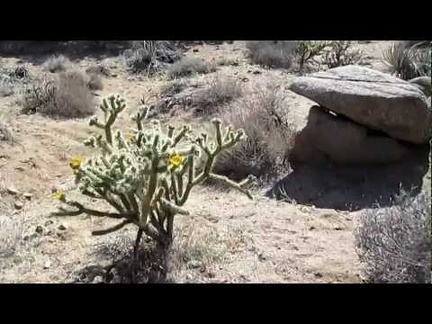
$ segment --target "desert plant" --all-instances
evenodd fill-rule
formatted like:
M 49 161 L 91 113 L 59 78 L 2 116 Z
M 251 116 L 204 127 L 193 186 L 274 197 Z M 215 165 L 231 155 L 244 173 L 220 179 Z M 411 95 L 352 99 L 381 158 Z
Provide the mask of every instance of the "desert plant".
M 131 49 L 126 50 L 123 55 L 127 66 L 132 73 L 139 73 L 146 72 L 149 76 L 164 68 L 166 64 L 175 62 L 181 58 L 181 53 L 171 42 L 165 41 L 134 41 Z
M 300 41 L 297 45 L 295 52 L 299 67 L 299 71 L 302 72 L 307 65 L 312 65 L 317 63 L 316 58 L 321 55 L 322 55 L 324 50 L 328 43 L 324 41 Z
M 225 177 L 213 173 L 213 166 L 220 153 L 238 143 L 244 136 L 243 130 L 234 130 L 230 127 L 223 131 L 219 120 L 213 120 L 216 140 L 211 140 L 207 133 L 193 139 L 190 127 L 177 128 L 169 125 L 165 131 L 157 120 L 149 124 L 144 124 L 149 108 L 143 105 L 131 119 L 136 125 L 134 133 L 125 138 L 120 130 L 114 131 L 113 126 L 118 116 L 126 107 L 124 99 L 112 96 L 103 100 L 100 107 L 104 114 L 104 123 L 95 117 L 90 120 L 90 125 L 102 130 L 103 134 L 86 140 L 85 145 L 99 150 L 101 154 L 82 163 L 79 158 L 72 158 L 71 167 L 74 171 L 81 193 L 90 197 L 103 200 L 116 210 L 116 212 L 101 211 L 86 207 L 77 201 L 68 200 L 64 192 L 57 192 L 57 198 L 75 210 L 62 208 L 53 215 L 77 215 L 84 214 L 123 220 L 111 228 L 103 230 L 93 231 L 93 235 L 102 235 L 116 231 L 128 224 L 135 224 L 138 228 L 133 254 L 136 258 L 143 234 L 155 241 L 162 250 L 167 251 L 172 242 L 175 215 L 189 215 L 183 206 L 189 198 L 192 188 L 208 179 L 222 182 L 242 192 L 252 198 L 245 186 L 249 183 L 248 178 L 238 184 Z M 198 161 L 204 161 L 203 168 L 197 168 Z
M 296 41 L 251 41 L 246 44 L 248 50 L 247 55 L 251 62 L 268 68 L 283 68 L 287 69 L 291 68 L 293 59 L 298 45 Z
M 23 113 L 33 113 L 38 112 L 42 114 L 55 117 L 76 118 L 87 116 L 93 114 L 95 109 L 93 96 L 88 87 L 88 79 L 82 72 L 65 72 L 59 74 L 55 80 L 43 79 L 34 83 L 31 87 L 27 89 L 21 102 Z
M 414 198 L 403 192 L 400 196 L 396 198 L 395 205 L 389 208 L 378 208 L 367 211 L 361 217 L 359 225 L 356 231 L 356 243 L 361 261 L 365 263 L 365 269 L 366 279 L 371 282 L 386 283 L 431 283 L 431 210 L 430 197 L 423 193 Z
M 103 90 L 103 82 L 101 76 L 98 74 L 91 73 L 89 74 L 88 74 L 90 79 L 87 84 L 90 90 Z
M 248 95 L 226 107 L 222 115 L 222 119 L 236 127 L 242 127 L 248 135 L 248 138 L 243 142 L 222 154 L 215 166 L 215 171 L 221 174 L 227 175 L 236 180 L 244 178 L 248 173 L 264 181 L 268 180 L 276 176 L 283 167 L 284 157 L 292 145 L 294 131 L 291 126 L 286 122 L 281 114 L 283 107 L 283 97 L 280 92 L 280 89 L 274 86 L 256 92 L 252 95 Z
M 221 66 L 238 66 L 240 64 L 238 59 L 232 58 L 221 58 L 216 61 L 216 65 Z
M 43 65 L 43 69 L 52 73 L 61 72 L 63 72 L 70 68 L 72 64 L 70 60 L 66 57 L 63 55 L 60 55 L 56 56 L 52 56 L 47 59 L 44 63 Z
M 390 72 L 400 78 L 405 80 L 409 80 L 421 76 L 431 76 L 431 53 L 430 42 L 429 47 L 425 48 L 423 45 L 424 42 L 414 44 L 408 47 L 404 42 L 392 44 L 387 50 L 383 51 L 383 59 L 390 69 Z
M 332 68 L 354 64 L 358 64 L 362 57 L 360 51 L 352 48 L 353 43 L 350 41 L 330 41 L 324 51 L 324 54 L 322 60 L 322 64 L 326 65 L 328 68 Z
M 107 77 L 109 77 L 111 74 L 110 70 L 107 66 L 102 64 L 97 64 L 99 65 L 93 65 L 89 67 L 86 69 L 86 73 L 90 75 L 93 74 L 101 75 Z
M 1 116 L 0 117 L 0 142 L 5 141 L 3 142 L 13 143 L 15 142 L 15 138 L 13 133 L 9 125 L 6 121 L 5 122 Z
M 168 74 L 168 78 L 172 79 L 189 76 L 197 73 L 201 74 L 210 73 L 210 66 L 203 60 L 199 58 L 193 57 L 186 57 L 171 65 L 167 70 Z
M 31 81 L 30 75 L 28 70 L 26 66 L 22 65 L 19 65 L 13 68 L 4 68 L 0 69 L 0 97 L 9 96 L 15 93 L 17 89 L 25 85 Z
M 163 86 L 161 90 L 161 96 L 164 97 L 171 97 L 179 93 L 185 89 L 187 89 L 186 88 L 188 84 L 185 80 L 181 79 L 176 79 Z
M 23 223 L 21 219 L 10 216 L 4 215 L 0 215 L 0 257 L 5 258 L 11 256 L 17 248 L 21 243 L 23 238 L 24 228 Z
M 225 78 L 218 76 L 210 81 L 209 85 L 197 93 L 193 98 L 193 104 L 196 108 L 195 112 L 200 114 L 211 115 L 217 112 L 217 108 L 241 96 L 242 90 L 240 83 L 236 79 L 230 78 Z

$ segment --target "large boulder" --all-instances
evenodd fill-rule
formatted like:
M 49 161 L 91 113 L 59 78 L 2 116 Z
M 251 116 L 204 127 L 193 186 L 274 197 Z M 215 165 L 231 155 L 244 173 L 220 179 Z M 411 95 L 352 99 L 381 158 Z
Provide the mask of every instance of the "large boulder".
M 331 163 L 340 165 L 385 164 L 392 163 L 403 160 L 410 152 L 410 148 L 389 137 L 381 135 L 373 134 L 366 128 L 349 120 L 342 116 L 337 116 L 325 111 L 322 107 L 314 106 L 310 110 L 308 122 L 305 128 L 296 135 L 294 147 L 291 152 L 289 158 L 294 170 L 297 162 L 316 165 Z
M 364 67 L 351 65 L 351 66 L 338 67 L 324 72 L 315 73 L 295 79 L 290 88 L 295 93 L 304 96 L 330 110 L 343 115 L 366 127 L 384 132 L 394 138 L 418 144 L 427 142 L 429 134 L 429 122 L 431 114 L 427 107 L 425 95 L 415 85 L 387 74 Z

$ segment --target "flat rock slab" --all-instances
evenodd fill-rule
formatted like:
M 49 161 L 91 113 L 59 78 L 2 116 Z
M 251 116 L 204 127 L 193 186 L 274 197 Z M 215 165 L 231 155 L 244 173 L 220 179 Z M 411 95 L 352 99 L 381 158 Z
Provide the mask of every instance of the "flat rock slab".
M 319 72 L 298 78 L 290 85 L 290 90 L 309 99 L 334 112 L 343 115 L 368 128 L 381 131 L 396 139 L 402 140 L 418 144 L 426 143 L 429 137 L 431 113 L 428 109 L 426 96 L 413 84 L 384 73 L 360 66 L 351 65 L 332 69 L 324 72 Z

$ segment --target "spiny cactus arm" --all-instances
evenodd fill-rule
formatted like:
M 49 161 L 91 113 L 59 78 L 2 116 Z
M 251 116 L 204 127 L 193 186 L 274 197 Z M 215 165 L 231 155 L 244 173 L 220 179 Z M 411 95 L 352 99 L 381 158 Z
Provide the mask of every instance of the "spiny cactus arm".
M 190 127 L 188 126 L 184 126 L 180 132 L 175 136 L 174 137 L 172 142 L 171 147 L 175 147 L 186 135 L 190 130 Z
M 215 180 L 223 183 L 245 194 L 248 198 L 253 199 L 253 198 L 249 190 L 245 189 L 245 186 L 249 184 L 252 180 L 252 179 L 247 178 L 246 181 L 240 182 L 242 183 L 237 183 L 224 176 L 219 175 L 211 173 L 208 175 L 209 179 Z
M 150 211 L 151 203 L 156 190 L 158 179 L 158 175 L 157 171 L 159 163 L 159 158 L 157 150 L 157 145 L 160 138 L 156 135 L 154 139 L 153 146 L 153 154 L 151 162 L 151 173 L 149 178 L 148 185 L 145 196 L 142 201 L 140 218 L 139 220 L 140 224 L 144 224 L 147 222 L 147 218 Z
M 191 214 L 189 212 L 183 209 L 169 201 L 163 198 L 161 200 L 161 204 L 164 209 L 173 214 L 187 215 Z
M 128 218 L 133 215 L 131 214 L 125 213 L 125 214 L 105 212 L 103 212 L 96 210 L 90 209 L 85 207 L 81 204 L 75 201 L 66 201 L 65 203 L 70 206 L 78 209 L 76 211 L 70 210 L 65 210 L 67 209 L 60 207 L 60 211 L 52 213 L 51 215 L 54 216 L 76 216 L 82 214 L 87 214 L 92 216 L 101 217 L 115 218 L 117 219 L 124 218 Z
M 100 122 L 99 121 L 97 116 L 95 116 L 91 118 L 89 122 L 89 126 L 94 126 L 100 129 L 104 129 L 105 127 L 105 125 Z
M 105 132 L 105 138 L 108 144 L 112 145 L 112 126 L 121 111 L 123 111 L 126 106 L 124 102 L 124 99 L 120 99 L 120 97 L 111 96 L 108 98 L 109 102 L 109 107 L 105 98 L 100 107 L 104 111 L 105 115 L 105 125 L 98 122 L 97 119 L 92 119 L 91 124 L 89 125 L 94 125 L 101 129 L 102 125 Z
M 174 133 L 175 127 L 171 125 L 168 125 L 168 130 L 167 134 L 168 138 L 172 139 L 170 138 L 172 138 Z
M 132 223 L 132 221 L 130 220 L 124 220 L 124 221 L 112 227 L 107 229 L 101 230 L 92 231 L 92 235 L 97 236 L 99 236 L 111 233 L 116 231 L 122 228 L 126 225 Z
M 134 214 L 139 215 L 140 211 L 136 198 L 134 193 L 128 193 L 126 196 L 126 197 L 129 202 L 131 207 L 132 207 L 132 212 L 133 210 Z
M 135 121 L 138 131 L 142 131 L 143 129 L 143 120 L 147 118 L 150 110 L 151 109 L 147 106 L 142 106 L 144 107 L 140 107 L 137 112 L 133 115 L 132 116 L 132 121 Z
M 194 155 L 192 155 L 188 157 L 187 166 L 187 174 L 188 174 L 186 187 L 184 191 L 179 192 L 180 195 L 181 193 L 181 197 L 177 203 L 178 206 L 183 206 L 187 199 L 191 190 L 194 185 L 195 181 Z
M 171 188 L 173 199 L 175 204 L 178 204 L 180 198 L 180 194 L 178 180 L 177 173 L 171 172 L 171 176 L 170 174 L 171 180 Z
M 166 233 L 165 229 L 163 227 L 163 218 L 159 218 L 158 215 L 158 213 L 154 210 L 152 210 L 150 214 L 150 220 L 152 225 L 156 228 L 159 233 Z

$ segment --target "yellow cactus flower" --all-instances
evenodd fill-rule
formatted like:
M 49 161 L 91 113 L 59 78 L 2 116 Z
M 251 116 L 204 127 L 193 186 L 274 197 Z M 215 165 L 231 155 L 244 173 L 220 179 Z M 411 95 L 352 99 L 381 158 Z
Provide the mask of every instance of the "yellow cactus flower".
M 133 133 L 129 134 L 129 141 L 133 142 L 134 140 L 135 142 L 135 135 L 136 134 Z
M 180 166 L 183 162 L 185 158 L 182 156 L 177 154 L 173 154 L 175 155 L 172 155 L 169 161 L 169 164 L 172 166 L 176 167 Z
M 80 168 L 81 162 L 82 162 L 80 158 L 75 157 L 71 159 L 70 167 L 75 170 Z
M 55 194 L 55 198 L 61 201 L 64 201 L 66 197 L 65 193 L 61 191 L 57 191 Z

